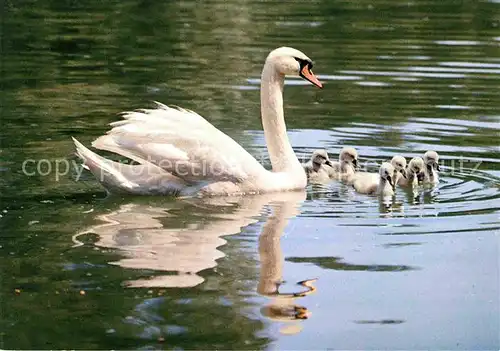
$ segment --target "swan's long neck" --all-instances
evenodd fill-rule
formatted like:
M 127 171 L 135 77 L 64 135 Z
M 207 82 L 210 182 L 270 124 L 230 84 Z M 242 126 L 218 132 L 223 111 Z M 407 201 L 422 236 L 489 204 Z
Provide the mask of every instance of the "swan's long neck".
M 277 71 L 272 63 L 267 61 L 264 67 L 261 78 L 261 110 L 262 122 L 267 146 L 272 166 L 273 172 L 280 172 L 295 173 L 302 167 L 291 146 L 287 135 L 283 107 L 283 94 L 284 76 Z

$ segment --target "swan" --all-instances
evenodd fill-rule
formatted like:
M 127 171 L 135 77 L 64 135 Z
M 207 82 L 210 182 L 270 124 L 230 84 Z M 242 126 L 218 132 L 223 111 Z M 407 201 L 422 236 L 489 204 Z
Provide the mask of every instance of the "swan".
M 265 138 L 273 170 L 269 172 L 252 156 L 231 138 L 219 130 L 195 112 L 181 108 L 172 108 L 157 102 L 156 108 L 123 113 L 124 120 L 111 122 L 112 129 L 91 144 L 95 148 L 116 153 L 136 161 L 139 165 L 126 165 L 103 158 L 90 150 L 73 138 L 77 154 L 86 166 L 109 192 L 147 195 L 210 196 L 277 192 L 303 189 L 307 184 L 307 177 L 291 146 L 287 135 L 283 107 L 283 92 L 285 76 L 299 76 L 322 89 L 322 84 L 312 72 L 313 61 L 300 51 L 289 47 L 280 47 L 270 52 L 265 61 L 261 77 L 261 116 Z
M 358 165 L 358 154 L 355 148 L 351 147 L 344 147 L 341 151 L 339 155 L 339 161 L 331 163 L 330 174 L 330 178 L 339 180 L 351 183 L 354 176 L 356 172 Z
M 328 154 L 326 150 L 320 149 L 322 150 L 315 150 L 312 154 L 311 159 L 307 163 L 303 164 L 304 171 L 306 172 L 309 182 L 320 183 L 325 182 L 330 180 L 330 171 L 332 164 L 329 158 Z
M 440 171 L 439 163 L 439 156 L 437 152 L 433 151 L 428 151 L 424 153 L 423 159 L 425 166 L 424 171 L 425 173 L 423 182 L 426 183 L 435 184 L 439 183 L 439 176 L 438 172 Z
M 397 184 L 404 187 L 410 186 L 414 187 L 418 186 L 418 182 L 424 180 L 424 168 L 425 168 L 423 159 L 420 157 L 415 157 L 410 160 L 406 169 L 406 177 L 400 177 Z
M 393 165 L 388 162 L 384 162 L 380 167 L 378 177 L 372 177 L 368 176 L 358 177 L 354 179 L 353 186 L 356 191 L 363 194 L 377 194 L 383 196 L 390 196 L 394 195 L 395 185 L 394 180 L 396 176 L 396 171 Z

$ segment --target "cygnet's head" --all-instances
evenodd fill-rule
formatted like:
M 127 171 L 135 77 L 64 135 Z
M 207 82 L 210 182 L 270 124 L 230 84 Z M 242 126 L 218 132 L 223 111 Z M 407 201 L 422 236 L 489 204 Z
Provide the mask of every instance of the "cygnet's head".
M 422 181 L 423 180 L 425 175 L 424 172 L 425 165 L 423 159 L 420 157 L 415 157 L 410 160 L 410 161 L 408 165 L 408 172 L 417 176 L 418 181 Z
M 342 163 L 344 162 L 349 164 L 353 166 L 355 170 L 358 166 L 358 155 L 357 150 L 351 147 L 344 147 L 341 151 L 339 157 L 340 162 Z
M 423 160 L 428 170 L 430 171 L 433 169 L 439 171 L 440 171 L 439 163 L 439 155 L 434 151 L 427 151 L 424 155 Z
M 299 76 L 316 86 L 322 89 L 322 84 L 316 76 L 312 73 L 313 61 L 299 50 L 289 47 L 280 47 L 270 52 L 266 60 L 266 65 L 272 65 L 276 71 L 285 76 Z
M 397 172 L 399 172 L 404 176 L 402 177 L 407 178 L 406 169 L 407 163 L 406 159 L 403 156 L 397 155 L 392 158 L 391 163 Z
M 330 162 L 328 154 L 326 150 L 322 149 L 318 149 L 313 152 L 311 160 L 312 160 L 312 162 L 320 165 L 325 164 L 329 166 L 332 166 L 331 162 Z
M 387 162 L 384 162 L 380 167 L 379 172 L 380 178 L 388 182 L 393 188 L 395 187 L 394 180 L 396 172 L 394 167 L 391 163 Z

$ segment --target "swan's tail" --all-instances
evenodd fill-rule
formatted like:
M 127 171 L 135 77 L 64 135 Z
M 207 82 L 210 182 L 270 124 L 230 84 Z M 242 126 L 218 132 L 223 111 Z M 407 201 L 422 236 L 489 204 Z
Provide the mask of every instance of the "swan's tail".
M 87 148 L 74 138 L 72 138 L 76 148 L 76 153 L 79 158 L 83 160 L 85 168 L 91 171 L 92 173 L 106 190 L 112 193 L 147 194 L 154 194 L 175 195 L 188 185 L 184 181 L 176 177 L 157 166 L 148 162 L 137 165 L 130 165 L 112 161 L 98 155 Z

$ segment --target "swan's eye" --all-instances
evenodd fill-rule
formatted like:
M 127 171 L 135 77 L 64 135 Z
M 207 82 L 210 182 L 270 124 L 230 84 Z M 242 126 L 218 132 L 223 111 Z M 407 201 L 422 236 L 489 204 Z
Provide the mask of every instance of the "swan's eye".
M 301 70 L 306 66 L 308 66 L 309 69 L 312 69 L 313 65 L 314 64 L 310 61 L 306 60 L 296 57 L 293 58 L 298 62 L 300 66 L 300 70 Z

